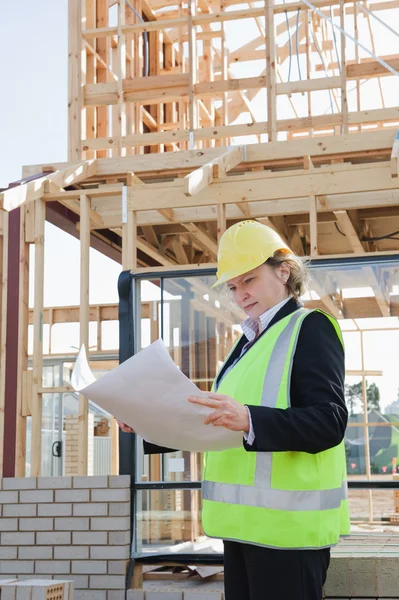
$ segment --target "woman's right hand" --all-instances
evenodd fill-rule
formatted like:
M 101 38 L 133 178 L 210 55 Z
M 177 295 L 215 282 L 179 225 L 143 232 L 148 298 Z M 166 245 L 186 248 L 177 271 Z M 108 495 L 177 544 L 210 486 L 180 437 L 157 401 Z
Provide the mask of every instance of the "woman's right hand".
M 118 425 L 121 430 L 126 433 L 135 433 L 135 430 L 131 427 L 122 422 L 117 420 Z

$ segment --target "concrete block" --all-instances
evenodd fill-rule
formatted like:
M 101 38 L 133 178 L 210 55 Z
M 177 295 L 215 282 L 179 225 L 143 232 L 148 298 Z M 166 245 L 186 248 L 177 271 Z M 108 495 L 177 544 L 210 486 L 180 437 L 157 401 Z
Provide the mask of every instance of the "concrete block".
M 222 591 L 210 591 L 204 592 L 206 591 L 202 592 L 184 592 L 183 599 L 184 600 L 221 600 Z
M 30 545 L 34 545 L 35 541 L 35 534 L 32 532 L 14 532 L 16 533 L 10 532 L 6 532 L 1 534 L 1 546 L 13 546 Z
M 121 488 L 123 489 L 95 489 L 91 490 L 91 502 L 126 502 L 130 501 L 130 489 Z
M 91 518 L 91 530 L 98 530 L 119 531 L 130 530 L 130 517 L 100 517 L 98 518 Z
M 131 479 L 129 475 L 122 475 L 114 476 L 116 475 L 112 476 L 109 476 L 108 480 L 109 488 L 130 488 Z
M 74 531 L 79 530 L 83 531 L 89 529 L 89 518 L 77 518 L 71 517 L 73 518 L 55 518 L 55 522 L 54 529 L 57 530 L 63 530 Z
M 126 597 L 125 590 L 114 590 L 112 591 L 108 591 L 107 594 L 107 600 L 125 600 Z
M 130 555 L 130 545 L 123 546 L 90 546 L 90 558 L 93 559 L 124 560 L 127 560 Z
M 127 595 L 127 600 L 145 600 L 144 593 L 144 591 L 140 590 L 128 590 Z
M 39 532 L 37 534 L 37 545 L 67 545 L 71 543 L 71 534 L 68 532 L 60 532 L 44 532 L 43 533 Z
M 72 516 L 72 504 L 67 504 L 54 503 L 50 504 L 38 504 L 38 517 L 44 516 L 50 517 L 59 517 Z
M 183 592 L 179 591 L 148 591 L 146 593 L 145 600 L 183 600 Z
M 31 490 L 29 491 L 23 491 L 19 492 L 20 496 L 20 503 L 52 503 L 54 499 L 53 496 L 54 494 L 52 490 Z
M 110 590 L 114 589 L 119 590 L 125 589 L 125 576 L 96 575 L 90 575 L 90 589 L 103 589 Z
M 41 518 L 35 517 L 37 518 L 19 518 L 19 527 L 20 531 L 54 531 L 54 523 L 52 518 Z
M 50 546 L 34 546 L 30 547 L 24 546 L 19 548 L 18 553 L 18 557 L 20 560 L 27 559 L 34 559 L 51 560 L 53 557 L 53 548 Z
M 75 590 L 80 589 L 87 590 L 89 586 L 89 579 L 88 575 L 78 575 L 72 574 L 68 576 L 68 578 L 73 581 Z
M 107 561 L 107 573 L 110 575 L 126 575 L 127 570 L 128 562 L 127 560 L 117 560 L 113 561 Z
M 38 560 L 40 561 L 36 561 L 35 568 L 35 573 L 40 574 L 68 574 L 71 572 L 70 567 L 70 561 L 54 560 L 48 561 L 44 560 L 42 561 Z
M 0 560 L 16 560 L 17 558 L 18 552 L 18 548 L 16 547 L 10 547 L 12 546 L 6 547 L 0 546 Z
M 73 512 L 74 516 L 108 516 L 108 503 L 99 503 L 87 502 L 89 503 L 77 504 L 73 504 Z
M 18 519 L 14 518 L 0 518 L 0 531 L 18 531 Z
M 37 506 L 34 504 L 23 504 L 25 505 L 19 504 L 6 504 L 2 506 L 3 510 L 3 517 L 35 517 L 37 514 Z
M 131 508 L 131 503 L 129 502 L 121 502 L 119 503 L 111 503 L 108 505 L 109 509 L 109 516 L 130 516 Z
M 108 476 L 74 476 L 72 479 L 72 487 L 75 488 L 108 488 Z
M 351 595 L 350 586 L 349 564 L 347 557 L 339 557 L 335 556 L 331 561 L 327 576 L 327 580 L 325 584 L 325 590 L 326 596 L 339 596 L 343 597 Z
M 54 548 L 54 559 L 65 560 L 76 560 L 78 559 L 85 560 L 89 559 L 89 546 L 72 546 L 58 546 Z
M 77 590 L 74 596 L 74 600 L 107 600 L 107 592 L 98 590 L 93 591 L 85 590 Z
M 18 491 L 0 491 L 0 504 L 11 504 L 18 503 Z
M 22 477 L 18 478 L 4 478 L 3 483 L 2 490 L 17 490 L 36 489 L 37 478 L 33 477 Z
M 354 556 L 346 559 L 348 566 L 350 577 L 351 595 L 356 597 L 361 596 L 378 596 L 377 579 L 377 564 L 374 556 L 364 557 Z
M 89 532 L 83 531 L 85 532 L 72 532 L 72 545 L 104 545 L 108 543 L 108 536 L 107 532 Z
M 109 539 L 108 543 L 111 545 L 124 545 L 129 544 L 131 543 L 131 539 L 130 528 L 128 530 L 124 531 L 120 531 L 115 532 L 111 531 L 109 534 Z
M 80 561 L 72 561 L 71 573 L 75 574 L 102 575 L 107 573 L 107 562 L 99 560 L 95 561 L 89 561 L 82 560 Z
M 71 477 L 39 477 L 37 481 L 37 485 L 38 489 L 64 489 L 72 487 L 72 482 Z
M 89 502 L 90 498 L 90 491 L 87 489 L 70 489 L 66 490 L 55 490 L 55 502 L 61 502 L 59 503 L 66 502 Z
M 28 561 L 14 560 L 16 561 L 9 560 L 5 560 L 0 562 L 0 573 L 8 575 L 9 574 L 29 574 L 34 573 L 34 561 Z
M 399 560 L 397 557 L 391 558 L 385 556 L 376 558 L 377 581 L 379 596 L 382 597 L 399 597 L 398 573 L 399 567 Z

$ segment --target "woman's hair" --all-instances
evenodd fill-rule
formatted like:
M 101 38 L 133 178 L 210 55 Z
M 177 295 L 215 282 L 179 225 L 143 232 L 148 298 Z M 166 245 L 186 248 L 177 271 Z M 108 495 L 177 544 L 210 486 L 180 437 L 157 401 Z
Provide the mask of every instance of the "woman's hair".
M 291 253 L 279 250 L 264 263 L 272 267 L 277 267 L 283 263 L 287 263 L 290 268 L 290 274 L 286 284 L 289 292 L 295 299 L 298 299 L 306 292 L 308 280 L 308 272 L 306 264 L 301 258 Z

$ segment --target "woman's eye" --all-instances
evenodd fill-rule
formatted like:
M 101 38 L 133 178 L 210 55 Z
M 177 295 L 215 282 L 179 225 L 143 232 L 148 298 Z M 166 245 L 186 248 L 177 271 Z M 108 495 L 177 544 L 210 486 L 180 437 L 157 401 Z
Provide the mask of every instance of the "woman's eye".
M 251 282 L 254 278 L 249 278 L 245 280 L 246 285 L 247 284 Z

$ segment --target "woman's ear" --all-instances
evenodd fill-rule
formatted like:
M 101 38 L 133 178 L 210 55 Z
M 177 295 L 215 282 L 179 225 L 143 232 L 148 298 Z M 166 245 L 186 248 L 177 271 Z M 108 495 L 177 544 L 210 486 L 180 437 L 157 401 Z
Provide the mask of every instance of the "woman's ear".
M 288 264 L 284 262 L 282 263 L 281 264 L 279 269 L 280 277 L 281 281 L 286 284 L 289 278 L 290 274 L 290 268 Z

